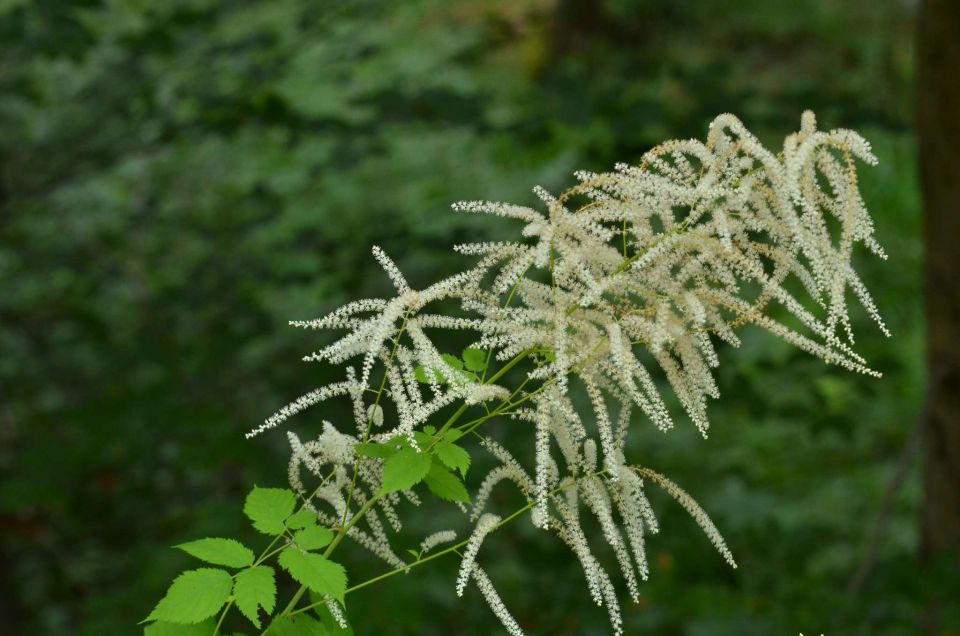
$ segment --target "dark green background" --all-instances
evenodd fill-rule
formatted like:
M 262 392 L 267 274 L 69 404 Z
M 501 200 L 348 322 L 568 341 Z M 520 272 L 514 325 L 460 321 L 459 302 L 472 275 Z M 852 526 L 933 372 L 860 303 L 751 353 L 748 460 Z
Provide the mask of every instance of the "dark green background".
M 625 603 L 628 633 L 697 636 L 792 634 L 913 634 L 928 600 L 960 583 L 935 570 L 921 577 L 916 564 L 919 486 L 914 470 L 896 497 L 875 569 L 856 597 L 846 589 L 862 559 L 881 499 L 919 410 L 923 389 L 920 213 L 911 120 L 912 44 L 910 3 L 887 0 L 570 1 L 350 2 L 194 0 L 3 0 L 0 14 L 0 632 L 14 634 L 130 634 L 190 558 L 167 546 L 201 536 L 231 534 L 256 543 L 240 512 L 242 496 L 252 484 L 283 485 L 287 453 L 282 431 L 245 442 L 243 434 L 284 403 L 339 373 L 298 361 L 325 337 L 289 329 L 286 320 L 315 317 L 349 299 L 387 290 L 368 248 L 380 243 L 417 286 L 463 266 L 448 248 L 456 241 L 506 235 L 513 225 L 449 212 L 454 200 L 482 198 L 532 203 L 531 186 L 562 189 L 575 169 L 606 170 L 669 137 L 702 137 L 712 116 L 730 110 L 772 145 L 797 128 L 802 109 L 816 109 L 822 126 L 856 128 L 874 144 L 881 166 L 863 172 L 863 191 L 890 259 L 857 261 L 895 335 L 886 340 L 858 313 L 859 346 L 885 378 L 867 379 L 829 368 L 760 333 L 747 331 L 742 350 L 721 349 L 721 402 L 713 404 L 711 437 L 704 442 L 689 424 L 665 436 L 638 420 L 632 459 L 669 475 L 699 499 L 722 530 L 742 567 L 730 572 L 693 523 L 665 496 L 653 500 L 665 531 L 647 543 L 655 566 L 639 607 Z M 481 558 L 511 609 L 531 635 L 608 633 L 604 612 L 592 606 L 573 556 L 523 523 L 490 539 Z M 454 559 L 350 596 L 348 608 L 358 634 L 492 634 L 499 627 L 474 589 L 459 601 L 453 593 Z M 290 424 L 304 436 L 341 415 L 333 407 L 304 414 Z M 343 554 L 356 581 L 380 567 L 350 549 Z M 945 610 L 944 629 L 959 620 Z

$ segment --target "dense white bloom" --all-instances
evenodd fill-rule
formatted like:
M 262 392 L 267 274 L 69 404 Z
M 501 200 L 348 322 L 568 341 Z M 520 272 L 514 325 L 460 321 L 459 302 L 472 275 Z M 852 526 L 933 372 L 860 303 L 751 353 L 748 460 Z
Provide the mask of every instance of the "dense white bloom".
M 307 443 L 291 432 L 290 482 L 324 523 L 342 524 L 375 496 L 383 476 L 383 459 L 355 451 L 360 442 L 417 444 L 428 422 L 436 431 L 456 404 L 472 412 L 513 417 L 512 436 L 526 435 L 535 453 L 522 461 L 488 435 L 481 444 L 499 463 L 476 484 L 470 514 L 476 525 L 465 547 L 455 590 L 460 596 L 471 578 L 511 635 L 523 633 L 475 560 L 481 543 L 500 523 L 500 517 L 486 512 L 494 488 L 507 481 L 525 497 L 534 525 L 556 535 L 580 561 L 591 598 L 607 609 L 613 633 L 622 633 L 622 619 L 613 580 L 591 549 L 598 537 L 610 546 L 629 594 L 637 599 L 640 582 L 650 576 L 645 541 L 660 529 L 643 487 L 654 482 L 682 505 L 732 567 L 737 563 L 707 513 L 681 488 L 661 474 L 626 461 L 631 415 L 637 411 L 662 432 L 675 426 L 660 389 L 667 384 L 691 422 L 705 438 L 709 428 L 707 402 L 720 396 L 713 370 L 721 363 L 714 339 L 739 346 L 738 328 L 752 324 L 825 361 L 862 374 L 877 375 L 856 352 L 847 302 L 853 297 L 886 334 L 876 305 L 850 261 L 856 244 L 885 259 L 859 188 L 855 160 L 876 163 L 868 143 L 851 130 L 820 131 L 809 111 L 778 154 L 765 149 L 737 118 L 726 113 L 713 120 L 705 141 L 669 140 L 644 154 L 639 165 L 619 165 L 610 173 L 577 172 L 578 184 L 556 196 L 536 187 L 541 209 L 478 200 L 454 204 L 455 211 L 496 216 L 518 224 L 516 241 L 461 243 L 454 250 L 476 261 L 464 271 L 420 290 L 412 288 L 393 261 L 377 246 L 372 253 L 396 289 L 394 298 L 355 300 L 318 319 L 292 322 L 299 327 L 346 332 L 305 359 L 340 364 L 358 358 L 358 370 L 347 367 L 347 379 L 315 390 L 290 403 L 249 434 L 253 436 L 322 401 L 346 395 L 352 401 L 355 437 L 325 423 L 322 435 Z M 347 535 L 394 566 L 405 565 L 392 550 L 380 514 L 394 531 L 401 528 L 398 505 L 420 500 L 410 491 L 380 497 L 365 518 L 366 527 L 354 525 Z M 431 340 L 435 330 L 459 330 L 491 360 L 490 369 L 468 374 Z M 441 530 L 423 540 L 421 553 L 456 538 L 453 530 Z M 512 391 L 500 377 L 517 364 L 524 381 Z M 311 497 L 304 473 L 321 482 Z M 443 314 L 430 308 L 445 300 Z M 580 413 L 578 394 L 589 407 Z
M 423 553 L 429 552 L 432 548 L 438 545 L 455 541 L 457 536 L 455 531 L 451 530 L 442 530 L 427 536 L 420 544 L 420 552 Z

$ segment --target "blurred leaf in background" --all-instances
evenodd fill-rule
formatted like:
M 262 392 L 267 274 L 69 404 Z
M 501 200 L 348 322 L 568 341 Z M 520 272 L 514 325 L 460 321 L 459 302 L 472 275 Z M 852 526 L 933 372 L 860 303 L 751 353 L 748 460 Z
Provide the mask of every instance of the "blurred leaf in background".
M 909 3 L 815 0 L 798 3 L 548 0 L 413 2 L 270 0 L 10 1 L 0 4 L 0 471 L 1 620 L 14 634 L 131 633 L 188 557 L 166 547 L 200 536 L 245 536 L 240 501 L 250 484 L 284 485 L 286 452 L 282 434 L 245 442 L 241 435 L 286 401 L 328 380 L 329 370 L 297 362 L 317 344 L 313 336 L 287 329 L 286 320 L 314 317 L 354 296 L 384 291 L 387 283 L 368 254 L 371 244 L 383 245 L 417 285 L 460 267 L 448 247 L 467 238 L 501 236 L 512 228 L 449 212 L 449 202 L 477 198 L 533 203 L 530 186 L 563 187 L 574 169 L 606 169 L 669 137 L 701 136 L 717 112 L 733 111 L 771 142 L 796 129 L 803 108 L 816 110 L 824 127 L 856 127 L 874 143 L 882 165 L 864 173 L 864 192 L 891 260 L 865 264 L 865 276 L 896 336 L 888 341 L 864 327 L 862 349 L 886 377 L 876 382 L 826 369 L 755 333 L 726 358 L 709 442 L 692 430 L 638 435 L 636 458 L 675 477 L 711 510 L 743 566 L 729 574 L 669 500 L 655 501 L 670 531 L 653 539 L 654 576 L 626 618 L 628 631 L 692 635 L 797 633 L 912 634 L 926 592 L 915 571 L 917 484 L 912 476 L 898 498 L 877 569 L 857 599 L 844 594 L 864 552 L 872 518 L 917 413 L 923 387 L 919 209 L 909 103 L 912 57 Z M 502 554 L 487 566 L 512 611 L 531 634 L 603 634 L 604 620 L 583 592 L 576 563 L 522 524 L 494 539 Z M 475 592 L 456 600 L 451 562 L 417 572 L 417 586 L 386 582 L 381 593 L 350 596 L 357 634 L 495 633 L 496 624 Z M 338 413 L 305 413 L 291 425 L 308 432 Z

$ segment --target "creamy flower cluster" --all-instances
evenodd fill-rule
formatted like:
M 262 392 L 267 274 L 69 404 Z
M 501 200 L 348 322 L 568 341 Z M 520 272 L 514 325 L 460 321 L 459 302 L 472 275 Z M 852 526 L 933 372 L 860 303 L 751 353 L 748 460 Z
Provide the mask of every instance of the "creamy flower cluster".
M 667 384 L 689 418 L 705 437 L 708 430 L 707 401 L 720 395 L 712 370 L 719 364 L 715 341 L 739 345 L 738 328 L 753 324 L 828 363 L 877 376 L 855 349 L 847 302 L 853 296 L 886 334 L 874 302 L 850 262 L 856 244 L 885 259 L 858 187 L 856 160 L 876 163 L 868 142 L 850 130 L 818 131 L 813 113 L 805 112 L 798 132 L 787 137 L 779 155 L 770 152 L 729 113 L 714 119 L 705 141 L 671 140 L 646 152 L 638 166 L 618 165 L 613 173 L 577 173 L 579 183 L 556 197 L 537 187 L 542 209 L 479 201 L 454 204 L 460 212 L 496 215 L 520 223 L 517 241 L 458 244 L 455 251 L 478 259 L 472 267 L 419 291 L 412 289 L 392 260 L 378 247 L 373 252 L 395 287 L 394 298 L 353 301 L 320 319 L 292 323 L 305 328 L 345 330 L 345 334 L 305 359 L 340 364 L 357 358 L 360 367 L 347 367 L 346 380 L 317 389 L 283 408 L 250 435 L 272 428 L 309 406 L 340 395 L 352 399 L 356 434 L 342 432 L 327 422 L 319 438 L 304 443 L 291 432 L 290 483 L 307 498 L 303 470 L 323 481 L 310 499 L 322 520 L 334 525 L 350 518 L 375 495 L 382 476 L 383 461 L 355 453 L 359 441 L 385 442 L 401 434 L 416 446 L 414 434 L 454 404 L 480 405 L 528 423 L 536 454 L 522 462 L 489 435 L 482 444 L 499 462 L 473 491 L 475 529 L 465 549 L 456 587 L 458 596 L 472 579 L 511 635 L 522 633 L 476 560 L 482 543 L 500 525 L 500 518 L 485 511 L 494 487 L 508 481 L 528 499 L 534 524 L 557 535 L 581 563 L 590 596 L 608 611 L 613 632 L 622 633 L 621 613 L 612 577 L 592 551 L 591 542 L 600 539 L 610 547 L 628 593 L 635 599 L 649 572 L 644 539 L 659 528 L 644 489 L 648 481 L 664 489 L 685 508 L 732 567 L 735 560 L 708 516 L 685 491 L 662 475 L 626 461 L 626 440 L 636 412 L 664 431 L 675 424 L 661 391 Z M 499 365 L 524 361 L 524 383 L 517 391 L 459 371 L 448 362 L 428 334 L 436 330 L 462 330 Z M 347 535 L 397 568 L 405 564 L 392 550 L 381 517 L 396 531 L 402 527 L 397 509 L 402 499 L 419 502 L 409 490 L 382 498 Z M 429 309 L 439 301 L 453 299 L 463 309 L 456 316 Z M 443 531 L 424 540 L 424 551 L 455 536 Z M 591 407 L 584 413 L 574 405 L 578 391 Z

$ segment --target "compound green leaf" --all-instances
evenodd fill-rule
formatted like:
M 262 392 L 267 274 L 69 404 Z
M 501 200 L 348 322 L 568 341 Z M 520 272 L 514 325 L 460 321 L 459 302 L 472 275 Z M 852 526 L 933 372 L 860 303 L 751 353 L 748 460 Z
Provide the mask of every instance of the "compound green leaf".
M 422 449 L 428 447 L 433 441 L 433 434 L 428 432 L 426 430 L 422 431 L 414 431 L 413 434 L 415 440 L 418 447 Z
M 430 382 L 427 369 L 422 365 L 415 368 L 414 374 L 417 381 L 424 384 L 429 384 Z M 446 377 L 438 371 L 434 371 L 434 381 L 439 384 L 445 384 L 447 381 Z
M 463 436 L 463 432 L 456 428 L 450 428 L 443 435 L 444 439 L 449 441 L 454 442 L 461 438 Z
M 358 444 L 355 446 L 357 453 L 362 456 L 375 458 L 386 459 L 395 454 L 397 449 L 394 446 L 372 442 Z
M 442 359 L 450 366 L 458 370 L 462 370 L 465 364 L 458 358 L 450 354 L 442 354 Z

